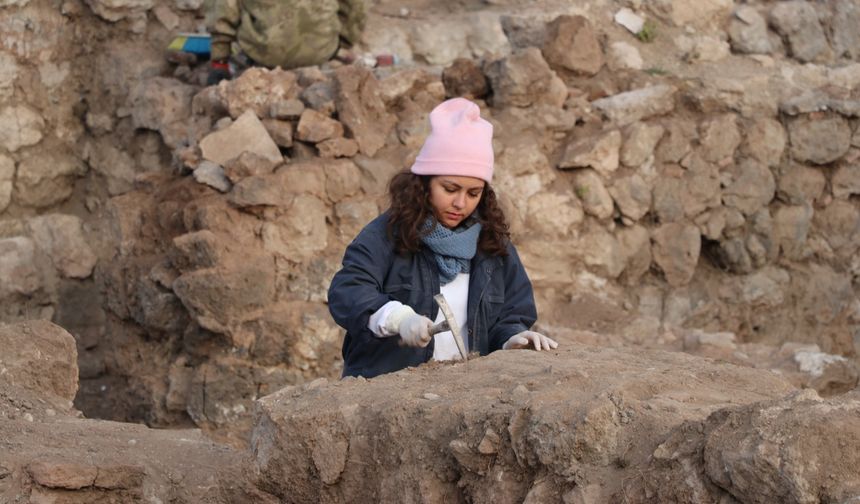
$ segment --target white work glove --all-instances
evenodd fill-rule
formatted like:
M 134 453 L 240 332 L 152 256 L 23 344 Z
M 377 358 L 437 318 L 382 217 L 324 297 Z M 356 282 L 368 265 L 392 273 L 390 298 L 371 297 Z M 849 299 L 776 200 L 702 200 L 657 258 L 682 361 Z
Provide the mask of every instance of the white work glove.
M 537 351 L 554 349 L 558 347 L 558 343 L 552 339 L 539 333 L 531 331 L 523 331 L 511 337 L 502 347 L 504 350 L 517 349 L 525 349 L 532 348 Z
M 398 333 L 405 345 L 416 347 L 426 347 L 431 340 L 430 329 L 432 326 L 432 321 L 428 318 L 418 314 L 410 306 L 404 305 L 398 308 L 389 315 L 384 325 L 386 330 L 390 333 Z

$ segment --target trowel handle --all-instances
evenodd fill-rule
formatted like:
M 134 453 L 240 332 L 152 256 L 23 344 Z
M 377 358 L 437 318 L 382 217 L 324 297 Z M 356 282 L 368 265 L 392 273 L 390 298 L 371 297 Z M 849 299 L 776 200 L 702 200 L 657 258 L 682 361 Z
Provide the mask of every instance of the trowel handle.
M 432 326 L 429 332 L 432 337 L 436 334 L 447 331 L 450 331 L 450 327 L 447 320 L 444 320 Z

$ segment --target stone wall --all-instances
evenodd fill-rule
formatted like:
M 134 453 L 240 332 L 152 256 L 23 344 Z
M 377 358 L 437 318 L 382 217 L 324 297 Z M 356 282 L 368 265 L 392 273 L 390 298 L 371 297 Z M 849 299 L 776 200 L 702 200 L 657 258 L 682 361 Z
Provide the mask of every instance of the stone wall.
M 825 352 L 854 358 L 859 343 L 860 194 L 857 43 L 842 20 L 857 10 L 857 2 L 709 3 L 691 19 L 693 1 L 629 2 L 632 16 L 656 25 L 656 39 L 648 44 L 605 14 L 622 12 L 613 1 L 576 6 L 550 1 L 542 14 L 500 5 L 457 22 L 466 24 L 464 39 L 425 29 L 421 18 L 399 11 L 385 27 L 379 23 L 388 3 L 379 1 L 366 39 L 369 50 L 409 47 L 412 61 L 433 64 L 374 69 L 330 65 L 293 71 L 255 69 L 217 87 L 199 88 L 200 67 L 170 66 L 161 55 L 173 32 L 195 30 L 202 20 L 194 2 L 140 2 L 119 7 L 107 2 L 49 4 L 33 0 L 1 7 L 3 75 L 0 90 L 0 320 L 51 319 L 76 336 L 82 382 L 77 402 L 88 414 L 160 424 L 190 423 L 215 428 L 245 426 L 253 400 L 285 385 L 339 375 L 340 330 L 330 321 L 325 304 L 326 289 L 344 248 L 361 227 L 385 207 L 385 185 L 390 176 L 411 163 L 427 132 L 427 113 L 446 96 L 467 95 L 479 100 L 496 129 L 497 189 L 509 217 L 515 240 L 535 286 L 544 325 L 581 327 L 589 299 L 609 306 L 627 344 L 680 344 L 684 330 L 731 332 L 738 342 L 780 345 L 788 341 L 815 344 Z

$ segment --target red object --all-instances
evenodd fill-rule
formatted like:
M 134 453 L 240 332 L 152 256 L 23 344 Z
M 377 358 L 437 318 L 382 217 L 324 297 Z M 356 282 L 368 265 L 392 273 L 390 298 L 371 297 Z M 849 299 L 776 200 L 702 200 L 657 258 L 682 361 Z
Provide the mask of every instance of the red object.
M 377 66 L 381 67 L 390 66 L 394 65 L 395 61 L 395 57 L 390 54 L 384 54 L 378 55 L 376 57 Z
M 227 61 L 217 61 L 213 60 L 211 63 L 211 69 L 216 70 L 220 69 L 221 70 L 229 71 L 229 65 Z

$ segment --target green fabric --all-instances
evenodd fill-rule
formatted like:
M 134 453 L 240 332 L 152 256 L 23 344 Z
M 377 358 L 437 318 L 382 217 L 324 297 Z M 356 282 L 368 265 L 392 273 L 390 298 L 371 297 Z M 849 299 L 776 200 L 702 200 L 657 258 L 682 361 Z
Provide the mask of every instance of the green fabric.
M 257 63 L 269 67 L 279 66 L 286 69 L 320 64 L 330 59 L 338 49 L 340 36 L 350 43 L 356 43 L 364 27 L 365 15 L 363 0 L 209 0 L 212 2 L 208 24 L 212 39 L 212 59 L 227 59 L 230 55 L 230 44 L 235 40 L 244 52 Z

